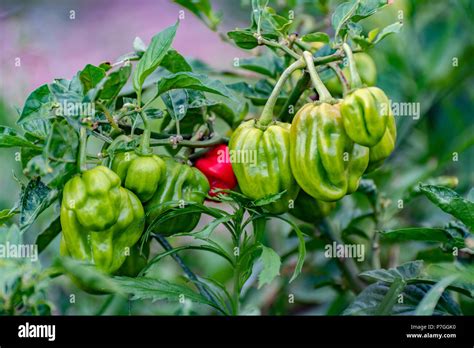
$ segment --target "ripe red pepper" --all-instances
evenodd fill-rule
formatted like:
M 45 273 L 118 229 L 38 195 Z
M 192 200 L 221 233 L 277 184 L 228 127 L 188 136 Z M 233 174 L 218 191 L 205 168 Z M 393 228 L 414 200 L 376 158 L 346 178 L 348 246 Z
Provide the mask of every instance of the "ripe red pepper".
M 233 171 L 230 159 L 228 146 L 223 144 L 214 147 L 206 153 L 195 162 L 195 167 L 199 169 L 207 178 L 210 184 L 209 196 L 216 196 L 218 192 L 214 192 L 214 189 L 233 189 L 237 184 L 236 178 Z

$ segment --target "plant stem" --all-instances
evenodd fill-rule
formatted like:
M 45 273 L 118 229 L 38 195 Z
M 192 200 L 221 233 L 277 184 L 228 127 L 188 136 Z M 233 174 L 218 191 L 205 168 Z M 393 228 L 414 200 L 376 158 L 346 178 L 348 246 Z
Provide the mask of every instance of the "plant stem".
M 348 60 L 350 73 L 351 75 L 351 88 L 353 89 L 361 87 L 362 85 L 361 79 L 356 66 L 354 58 L 353 53 L 350 47 L 347 43 L 344 43 L 342 47 Z
M 117 131 L 122 132 L 118 125 L 115 121 L 113 117 L 110 113 L 109 111 L 102 103 L 98 102 L 97 104 L 99 107 L 103 112 L 109 124 Z
M 340 82 L 342 86 L 343 94 L 345 97 L 350 88 L 347 80 L 343 73 L 342 69 L 335 63 L 328 63 L 329 67 L 333 70 Z
M 298 81 L 296 85 L 293 89 L 290 95 L 282 109 L 278 118 L 284 122 L 290 122 L 294 116 L 296 110 L 295 109 L 296 104 L 301 96 L 307 88 L 310 77 L 308 73 L 304 73 L 302 77 Z M 293 113 L 290 114 L 289 110 L 290 106 L 293 106 Z
M 87 170 L 86 156 L 87 144 L 87 131 L 86 127 L 82 126 L 80 129 L 80 137 L 79 141 L 80 141 L 79 147 L 78 160 L 78 165 L 80 172 L 83 172 Z
M 150 148 L 151 131 L 149 122 L 148 118 L 142 108 L 139 113 L 142 119 L 144 127 L 144 131 L 140 141 L 139 152 L 143 155 L 150 155 L 152 152 Z
M 258 122 L 259 125 L 265 127 L 270 124 L 273 118 L 273 113 L 275 104 L 282 89 L 284 84 L 294 71 L 304 68 L 306 64 L 302 59 L 298 59 L 298 60 L 291 64 L 282 74 L 280 78 L 277 82 L 263 110 Z
M 312 83 L 314 87 L 318 93 L 320 102 L 324 102 L 328 101 L 332 99 L 332 97 L 328 90 L 322 81 L 317 73 L 313 60 L 313 56 L 310 52 L 306 51 L 302 54 L 307 64 L 307 69 L 310 75 Z
M 175 253 L 171 254 L 171 256 L 178 264 L 182 269 L 183 271 L 188 277 L 195 285 L 198 289 L 201 294 L 209 300 L 218 305 L 213 297 L 205 287 L 201 283 L 196 276 L 183 261 L 180 256 Z M 160 244 L 163 248 L 167 251 L 173 250 L 173 248 L 164 236 L 157 234 L 153 234 L 153 236 Z
M 285 45 L 283 45 L 277 42 L 270 40 L 265 39 L 262 35 L 255 34 L 255 36 L 260 44 L 263 44 L 267 46 L 278 48 L 284 51 L 295 59 L 298 60 L 301 58 L 298 54 Z
M 181 146 L 193 148 L 202 148 L 211 147 L 215 145 L 228 143 L 229 140 L 228 137 L 216 136 L 210 139 L 201 141 L 185 140 L 181 140 L 178 144 L 178 146 Z M 169 138 L 168 139 L 164 139 L 152 140 L 150 144 L 152 146 L 160 146 L 171 145 Z

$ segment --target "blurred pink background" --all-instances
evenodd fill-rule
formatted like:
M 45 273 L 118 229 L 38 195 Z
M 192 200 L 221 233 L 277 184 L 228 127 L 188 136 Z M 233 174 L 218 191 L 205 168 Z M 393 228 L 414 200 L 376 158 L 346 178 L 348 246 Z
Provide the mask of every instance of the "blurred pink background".
M 28 94 L 37 87 L 56 78 L 70 78 L 87 64 L 98 64 L 104 61 L 113 61 L 121 55 L 133 50 L 132 45 L 134 38 L 139 35 L 147 45 L 152 36 L 166 27 L 175 23 L 182 8 L 168 0 L 84 0 L 78 1 L 64 0 L 11 1 L 3 0 L 0 4 L 0 98 L 5 98 L 8 104 L 21 107 Z M 185 17 L 181 22 L 173 46 L 184 56 L 198 58 L 217 68 L 232 69 L 232 58 L 246 56 L 244 52 L 220 40 L 219 34 L 208 29 L 201 21 L 185 9 Z M 226 16 L 218 29 L 224 33 L 236 27 L 244 27 L 248 25 L 248 14 L 240 9 L 240 1 L 213 1 L 213 7 L 218 10 L 225 10 Z M 17 56 L 22 62 L 18 68 L 15 64 Z M 70 19 L 71 11 L 75 11 L 75 19 Z

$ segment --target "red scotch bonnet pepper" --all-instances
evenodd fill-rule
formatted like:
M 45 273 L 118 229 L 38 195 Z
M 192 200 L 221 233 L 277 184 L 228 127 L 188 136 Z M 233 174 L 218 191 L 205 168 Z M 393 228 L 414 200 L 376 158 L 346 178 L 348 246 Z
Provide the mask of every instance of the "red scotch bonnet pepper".
M 229 149 L 227 145 L 222 144 L 212 148 L 195 162 L 195 167 L 199 169 L 207 178 L 210 184 L 209 196 L 215 196 L 218 194 L 213 190 L 218 189 L 233 189 L 237 184 L 236 178 L 233 171 L 229 154 Z

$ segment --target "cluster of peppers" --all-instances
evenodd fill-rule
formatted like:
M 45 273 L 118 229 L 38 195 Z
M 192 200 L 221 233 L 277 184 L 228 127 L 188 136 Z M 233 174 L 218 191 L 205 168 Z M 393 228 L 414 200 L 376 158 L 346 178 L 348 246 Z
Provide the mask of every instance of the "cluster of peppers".
M 396 127 L 387 96 L 380 88 L 362 86 L 350 48 L 344 43 L 344 49 L 349 60 L 352 88 L 341 101 L 334 99 L 317 75 L 311 53 L 307 52 L 283 73 L 267 103 L 259 120 L 244 121 L 233 133 L 229 145 L 216 146 L 195 162 L 195 167 L 180 163 L 171 158 L 154 155 L 150 150 L 146 137 L 137 151 L 119 153 L 112 159 L 111 168 L 99 166 L 81 173 L 67 182 L 64 189 L 60 215 L 62 228 L 61 254 L 92 263 L 103 272 L 134 276 L 146 265 L 149 252 L 149 240 L 142 249 L 139 242 L 146 224 L 154 223 L 154 230 L 165 236 L 193 230 L 199 221 L 201 213 L 189 213 L 186 217 L 176 216 L 164 219 L 156 219 L 183 202 L 203 203 L 207 195 L 215 196 L 219 189 L 232 189 L 238 184 L 243 194 L 255 200 L 279 194 L 279 198 L 264 207 L 273 214 L 289 212 L 304 221 L 313 222 L 329 214 L 336 201 L 357 190 L 361 176 L 379 167 L 395 148 Z M 296 114 L 291 124 L 273 121 L 273 109 L 282 85 L 294 71 L 306 67 L 319 96 L 319 101 L 304 105 Z M 252 152 L 256 154 L 257 163 L 230 162 L 229 150 L 241 152 Z
M 281 77 L 267 103 L 259 120 L 252 120 L 241 124 L 232 135 L 229 146 L 232 151 L 252 151 L 256 153 L 257 163 L 232 163 L 241 191 L 254 200 L 284 192 L 279 199 L 266 206 L 267 210 L 277 214 L 289 212 L 305 221 L 315 221 L 328 214 L 334 207 L 336 201 L 357 190 L 361 176 L 378 168 L 395 148 L 396 128 L 395 121 L 390 109 L 388 98 L 380 88 L 362 86 L 350 48 L 344 43 L 344 50 L 349 60 L 349 67 L 351 75 L 351 89 L 342 100 L 334 100 L 316 72 L 311 53 L 304 51 L 303 59 L 294 63 Z M 273 107 L 280 91 L 278 84 L 283 83 L 293 71 L 306 66 L 319 96 L 318 101 L 304 105 L 296 114 L 291 124 L 273 121 Z
M 64 189 L 60 216 L 62 229 L 61 254 L 92 263 L 103 272 L 134 276 L 146 265 L 149 251 L 149 243 L 142 249 L 140 241 L 146 223 L 151 224 L 154 219 L 182 203 L 203 203 L 209 189 L 209 184 L 205 175 L 197 169 L 168 158 L 161 158 L 153 154 L 145 155 L 133 152 L 125 152 L 115 156 L 110 167 L 99 166 L 83 172 L 67 182 Z M 165 235 L 191 231 L 198 223 L 201 214 L 194 213 L 192 217 L 172 217 L 156 224 L 153 230 Z

